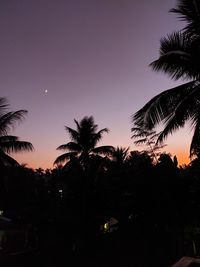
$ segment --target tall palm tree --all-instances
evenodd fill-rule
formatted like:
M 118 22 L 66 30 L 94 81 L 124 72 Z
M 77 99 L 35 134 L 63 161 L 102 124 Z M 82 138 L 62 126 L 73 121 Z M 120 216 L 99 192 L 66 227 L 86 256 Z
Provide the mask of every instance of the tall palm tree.
M 0 100 L 0 166 L 4 166 L 19 165 L 17 161 L 10 156 L 9 154 L 13 152 L 29 151 L 33 151 L 33 147 L 31 143 L 24 141 L 20 141 L 18 137 L 16 136 L 9 135 L 9 132 L 13 127 L 15 123 L 22 120 L 27 112 L 26 110 L 22 110 L 14 111 L 7 112 L 8 104 L 7 99 L 1 97 Z
M 67 126 L 65 128 L 71 139 L 71 141 L 65 144 L 59 146 L 57 149 L 66 151 L 66 153 L 62 154 L 55 160 L 54 164 L 67 163 L 64 165 L 73 168 L 69 168 L 73 173 L 73 178 L 77 176 L 77 182 L 81 176 L 81 180 L 80 187 L 76 185 L 76 189 L 78 189 L 78 192 L 76 192 L 76 201 L 77 208 L 73 209 L 76 213 L 76 219 L 78 215 L 79 230 L 74 236 L 74 247 L 77 252 L 82 250 L 86 243 L 87 238 L 89 231 L 89 227 L 91 219 L 92 213 L 89 212 L 92 208 L 93 203 L 90 201 L 91 191 L 91 177 L 94 181 L 95 174 L 93 172 L 93 160 L 91 156 L 101 154 L 110 154 L 114 148 L 111 146 L 102 146 L 96 147 L 97 143 L 102 139 L 103 133 L 108 133 L 108 129 L 104 128 L 98 131 L 98 125 L 94 123 L 94 119 L 92 116 L 88 117 L 86 116 L 79 122 L 76 120 L 74 120 L 77 129 L 73 129 Z M 75 164 L 77 167 L 74 168 Z
M 156 71 L 161 71 L 168 74 L 175 80 L 180 78 L 189 80 L 185 83 L 172 89 L 169 89 L 159 94 L 153 98 L 141 109 L 133 115 L 133 122 L 137 125 L 143 125 L 144 129 L 151 130 L 160 122 L 164 123 L 164 128 L 158 138 L 158 142 L 162 143 L 167 136 L 185 125 L 186 121 L 190 121 L 191 125 L 194 129 L 194 132 L 190 148 L 190 156 L 198 155 L 200 151 L 200 66 L 199 62 L 200 56 L 200 2 L 196 0 L 191 1 L 187 0 L 179 0 L 176 8 L 170 10 L 172 12 L 178 14 L 179 17 L 186 22 L 186 26 L 181 31 L 173 33 L 161 39 L 160 44 L 160 57 L 149 65 Z
M 67 152 L 61 155 L 55 160 L 54 164 L 65 163 L 67 162 L 72 158 L 77 156 L 85 169 L 91 154 L 109 154 L 112 152 L 113 148 L 112 146 L 102 146 L 96 147 L 97 144 L 102 138 L 103 133 L 108 133 L 108 128 L 104 128 L 98 131 L 97 132 L 98 127 L 99 126 L 94 123 L 94 119 L 92 116 L 88 117 L 86 116 L 79 122 L 75 119 L 74 121 L 76 125 L 76 129 L 73 129 L 67 126 L 65 126 L 65 128 L 69 135 L 72 141 L 62 145 L 61 145 L 56 149 L 61 150 L 67 151 Z

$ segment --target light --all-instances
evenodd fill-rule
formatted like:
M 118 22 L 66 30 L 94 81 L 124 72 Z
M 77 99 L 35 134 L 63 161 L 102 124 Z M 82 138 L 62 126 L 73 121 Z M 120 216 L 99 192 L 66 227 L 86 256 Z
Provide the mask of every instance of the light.
M 103 229 L 104 227 L 104 232 L 107 232 L 109 229 L 109 223 L 108 222 L 104 224 Z
M 4 215 L 3 214 L 3 210 L 0 210 L 0 216 Z
M 58 191 L 60 195 L 60 198 L 63 198 L 63 190 L 61 189 Z
M 102 225 L 102 228 L 104 229 L 102 229 L 104 233 L 112 233 L 114 231 L 118 230 L 118 225 L 119 221 L 116 219 L 112 217 L 107 221 L 107 222 Z

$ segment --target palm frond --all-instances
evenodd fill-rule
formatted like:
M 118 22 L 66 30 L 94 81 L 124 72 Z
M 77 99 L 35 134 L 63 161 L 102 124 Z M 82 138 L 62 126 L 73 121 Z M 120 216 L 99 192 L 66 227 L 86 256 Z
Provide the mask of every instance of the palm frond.
M 92 150 L 93 153 L 99 154 L 103 154 L 108 155 L 112 153 L 114 149 L 114 147 L 112 146 L 101 146 L 97 147 L 93 149 Z
M 169 117 L 174 111 L 179 102 L 182 100 L 195 85 L 196 81 L 192 81 L 168 90 L 164 91 L 153 98 L 141 109 L 134 114 L 132 118 L 132 119 L 136 126 L 138 125 L 142 125 L 146 129 L 150 129 L 154 128 L 154 127 L 165 119 Z
M 94 147 L 102 138 L 103 133 L 108 133 L 109 131 L 109 129 L 108 128 L 104 128 L 102 129 L 93 135 L 94 143 Z
M 180 78 L 185 79 L 191 78 L 194 79 L 199 77 L 199 65 L 197 65 L 197 58 L 200 53 L 199 40 L 197 42 L 196 38 L 190 39 L 186 34 L 179 32 L 174 32 L 166 37 L 162 38 L 160 42 L 160 57 L 149 65 L 156 71 L 161 71 L 165 73 L 169 74 L 169 76 L 176 80 Z
M 162 142 L 167 136 L 180 128 L 184 126 L 185 122 L 193 116 L 196 112 L 199 107 L 200 97 L 200 93 L 199 86 L 197 86 L 190 90 L 190 91 L 179 103 L 175 109 L 171 116 L 167 117 L 165 121 L 166 124 L 164 129 L 161 133 L 158 138 L 158 142 Z
M 79 152 L 81 151 L 82 147 L 78 144 L 74 142 L 69 142 L 66 144 L 61 145 L 56 149 L 59 150 L 65 150 Z
M 194 131 L 192 139 L 190 146 L 190 157 L 192 158 L 194 156 L 199 156 L 200 154 L 200 110 L 198 110 L 191 119 L 193 128 L 194 128 Z
M 131 128 L 131 132 L 135 133 L 130 137 L 134 139 L 143 138 L 147 139 L 148 138 L 154 138 L 154 135 L 157 135 L 156 131 L 152 131 L 152 130 L 150 131 L 143 128 L 143 126 L 137 127 L 139 126 L 135 125 L 136 126 Z
M 127 148 L 122 147 L 118 147 L 116 148 L 115 148 L 112 154 L 112 159 L 113 157 L 114 162 L 121 164 L 123 164 L 126 159 L 128 156 L 129 147 Z
M 189 0 L 179 0 L 177 4 L 177 7 L 170 10 L 170 12 L 177 14 L 178 16 L 181 20 L 186 22 L 186 27 L 185 25 L 184 30 L 189 36 L 198 34 L 199 36 L 200 34 L 200 4 L 199 0 L 187 1 Z
M 145 138 L 138 140 L 134 141 L 134 144 L 137 145 L 141 145 L 146 143 L 147 142 L 147 138 Z
M 69 133 L 71 140 L 72 140 L 77 142 L 79 139 L 79 132 L 67 126 L 65 126 L 66 131 Z
M 78 132 L 80 132 L 81 126 L 80 128 L 79 122 L 75 119 L 74 118 L 75 125 L 76 123 L 77 131 Z
M 0 149 L 0 165 L 7 166 L 19 166 L 20 164 L 14 159 L 10 156 L 5 153 L 4 152 L 4 151 Z
M 0 139 L 0 147 L 4 152 L 8 153 L 17 152 L 28 151 L 32 151 L 34 150 L 33 145 L 29 142 L 23 141 L 19 141 L 17 137 L 13 136 L 1 136 Z
M 91 133 L 96 131 L 98 127 L 99 126 L 94 123 L 94 118 L 93 116 L 87 117 L 89 116 L 85 116 L 80 122 L 80 127 L 82 130 L 86 129 L 90 131 Z
M 0 144 L 3 142 L 8 142 L 19 141 L 19 137 L 15 136 L 7 135 L 3 136 L 0 136 Z
M 2 115 L 9 106 L 8 102 L 6 98 L 0 97 L 0 115 Z
M 160 136 L 160 132 L 158 133 L 157 134 L 154 130 L 151 135 L 147 136 L 149 137 L 149 142 L 154 141 L 157 137 L 158 139 L 159 134 Z
M 22 121 L 24 119 L 25 115 L 28 112 L 25 110 L 20 110 L 13 112 L 9 112 L 0 116 L 0 134 L 2 135 L 6 135 L 8 131 L 12 128 L 13 128 L 15 123 L 18 122 Z
M 104 128 L 102 129 L 96 133 L 96 135 L 102 136 L 103 133 L 108 133 L 109 131 L 109 129 L 108 128 Z
M 70 160 L 71 157 L 77 156 L 77 153 L 75 152 L 70 152 L 63 154 L 56 158 L 55 162 L 54 160 L 54 166 L 56 164 L 63 163 L 69 160 Z

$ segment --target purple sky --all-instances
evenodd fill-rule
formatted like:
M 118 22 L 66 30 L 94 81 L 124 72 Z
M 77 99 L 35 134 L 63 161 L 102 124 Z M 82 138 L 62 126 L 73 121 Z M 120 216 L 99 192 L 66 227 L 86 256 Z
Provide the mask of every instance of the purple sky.
M 60 152 L 55 150 L 57 146 L 70 141 L 64 129 L 64 124 L 74 128 L 73 118 L 80 120 L 86 115 L 93 115 L 100 128 L 109 127 L 110 134 L 105 135 L 101 143 L 117 146 L 129 146 L 133 149 L 139 149 L 134 147 L 131 138 L 131 115 L 144 105 L 152 97 L 163 90 L 175 86 L 175 82 L 163 74 L 153 72 L 147 65 L 158 57 L 159 43 L 160 38 L 173 31 L 179 29 L 181 25 L 175 15 L 168 12 L 170 8 L 175 6 L 176 0 L 89 0 L 1 0 L 0 5 L 0 95 L 8 98 L 12 110 L 27 109 L 29 113 L 25 121 L 16 128 L 13 134 L 18 136 L 23 140 L 32 142 L 36 151 L 32 153 L 24 153 L 13 156 L 21 163 L 28 163 L 30 167 L 52 167 L 53 162 Z M 181 153 L 188 155 L 188 147 L 190 140 L 190 135 L 188 130 L 179 133 L 167 139 L 168 146 L 165 150 L 180 157 Z M 45 90 L 49 91 L 45 95 Z

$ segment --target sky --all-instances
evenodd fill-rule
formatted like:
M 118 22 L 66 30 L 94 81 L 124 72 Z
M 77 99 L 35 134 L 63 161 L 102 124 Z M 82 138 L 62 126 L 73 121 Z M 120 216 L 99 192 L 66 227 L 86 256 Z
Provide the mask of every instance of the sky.
M 75 127 L 74 119 L 79 121 L 85 116 L 93 116 L 100 129 L 106 127 L 111 131 L 104 135 L 100 145 L 108 145 L 128 147 L 132 150 L 139 150 L 139 147 L 135 147 L 131 138 L 131 116 L 156 94 L 182 83 L 182 81 L 174 82 L 165 74 L 153 72 L 148 65 L 159 56 L 159 42 L 162 37 L 182 27 L 176 16 L 168 11 L 175 6 L 176 0 L 83 0 L 0 0 L 0 96 L 8 99 L 11 110 L 27 109 L 28 114 L 22 124 L 16 126 L 12 134 L 18 136 L 22 140 L 31 142 L 35 148 L 34 152 L 26 152 L 12 155 L 17 160 L 33 168 L 52 168 L 54 160 L 63 152 L 55 150 L 58 146 L 70 141 L 64 126 Z M 189 147 L 192 133 L 188 125 L 187 128 L 167 137 L 165 151 L 178 156 L 179 164 L 188 163 Z

